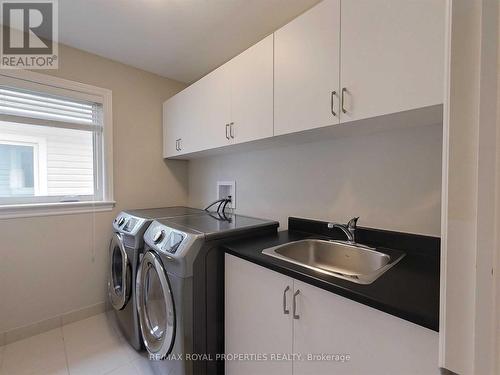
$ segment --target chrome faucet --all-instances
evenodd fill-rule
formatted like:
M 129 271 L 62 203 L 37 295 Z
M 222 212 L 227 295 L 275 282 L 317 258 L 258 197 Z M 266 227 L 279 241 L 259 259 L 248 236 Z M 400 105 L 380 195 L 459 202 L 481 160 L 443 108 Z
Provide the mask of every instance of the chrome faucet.
M 328 227 L 329 229 L 338 228 L 342 230 L 347 237 L 349 243 L 350 242 L 355 242 L 355 232 L 357 228 L 357 222 L 359 218 L 360 217 L 353 217 L 347 224 L 333 223 L 328 223 Z

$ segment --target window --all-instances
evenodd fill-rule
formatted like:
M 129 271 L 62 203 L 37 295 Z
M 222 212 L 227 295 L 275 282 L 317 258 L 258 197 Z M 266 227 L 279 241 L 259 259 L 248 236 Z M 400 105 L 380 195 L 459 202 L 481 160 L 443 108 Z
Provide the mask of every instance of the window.
M 23 144 L 10 144 L 3 141 L 0 144 L 0 195 L 5 196 L 12 196 L 35 195 L 35 186 L 34 182 L 35 176 L 34 166 L 35 162 L 34 159 L 36 155 L 33 145 Z
M 29 72 L 18 72 L 6 74 L 2 72 L 0 76 L 0 213 L 6 206 L 23 205 L 58 204 L 62 206 L 70 204 L 74 206 L 90 203 L 94 206 L 100 202 L 112 202 L 111 173 L 111 156 L 110 91 Z
M 25 142 L 11 142 L 5 139 L 6 137 L 0 136 L 0 197 L 9 196 L 32 196 L 40 194 L 40 181 L 38 177 L 38 163 L 38 148 L 36 144 Z

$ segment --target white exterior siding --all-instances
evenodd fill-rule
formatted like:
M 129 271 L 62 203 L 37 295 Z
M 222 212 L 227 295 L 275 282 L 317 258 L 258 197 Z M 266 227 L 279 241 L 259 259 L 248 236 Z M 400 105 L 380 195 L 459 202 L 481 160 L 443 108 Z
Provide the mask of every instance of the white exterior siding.
M 8 159 L 3 156 L 1 152 L 0 153 L 0 196 L 6 194 L 6 190 L 2 187 L 9 185 L 10 175 L 10 163 Z
M 82 195 L 92 195 L 94 190 L 93 136 L 91 131 L 76 130 L 0 122 L 0 142 L 13 139 L 17 141 L 35 145 L 38 158 L 38 184 L 37 195 L 61 196 Z M 4 168 L 0 168 L 0 175 L 9 174 Z
M 93 194 L 93 150 L 92 133 L 87 131 L 81 131 L 52 128 L 59 134 L 52 134 L 47 137 L 47 185 L 48 195 L 89 195 Z

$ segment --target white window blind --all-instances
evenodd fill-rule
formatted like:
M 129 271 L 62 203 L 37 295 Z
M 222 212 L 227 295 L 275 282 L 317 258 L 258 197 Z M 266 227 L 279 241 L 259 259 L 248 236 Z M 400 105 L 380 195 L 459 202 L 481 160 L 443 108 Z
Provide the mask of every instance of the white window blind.
M 25 81 L 19 80 L 19 87 L 11 80 L 5 84 L 0 83 L 0 156 L 4 162 L 0 162 L 0 205 L 16 204 L 99 201 L 104 200 L 104 189 L 103 108 L 102 102 L 82 99 L 92 96 L 73 91 L 40 84 L 33 84 L 33 89 L 27 87 Z
M 72 125 L 85 125 L 93 127 L 98 127 L 102 126 L 102 104 L 89 102 L 68 98 L 59 97 L 54 95 L 5 86 L 0 86 L 0 115 L 6 120 L 14 120 L 32 123 L 33 119 L 37 119 L 47 121 L 52 121 L 54 126 L 73 127 Z

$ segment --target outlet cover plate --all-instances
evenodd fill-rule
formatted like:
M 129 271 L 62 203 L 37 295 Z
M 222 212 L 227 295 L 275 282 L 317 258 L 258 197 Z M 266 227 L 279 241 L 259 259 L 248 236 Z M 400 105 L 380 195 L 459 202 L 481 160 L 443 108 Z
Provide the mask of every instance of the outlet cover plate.
M 232 200 L 230 205 L 232 209 L 236 209 L 236 198 L 235 181 L 217 181 L 217 199 L 222 199 L 230 195 Z

